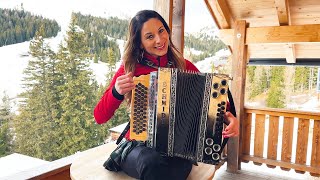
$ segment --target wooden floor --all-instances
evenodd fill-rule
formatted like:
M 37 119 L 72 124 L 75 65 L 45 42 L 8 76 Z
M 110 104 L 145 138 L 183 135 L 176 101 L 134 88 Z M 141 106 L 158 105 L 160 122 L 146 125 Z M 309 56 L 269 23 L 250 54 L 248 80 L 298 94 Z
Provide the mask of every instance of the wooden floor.
M 255 165 L 251 162 L 249 163 L 242 163 L 241 165 L 241 169 L 238 173 L 234 174 L 232 173 L 228 173 L 226 170 L 226 163 L 218 170 L 217 170 L 213 180 L 235 180 L 233 179 L 240 180 L 275 180 L 273 179 L 280 180 L 320 180 L 320 178 L 311 176 L 307 173 L 303 174 L 299 174 L 292 170 L 288 171 L 284 171 L 277 167 L 274 169 L 269 168 L 264 165 L 260 166 Z

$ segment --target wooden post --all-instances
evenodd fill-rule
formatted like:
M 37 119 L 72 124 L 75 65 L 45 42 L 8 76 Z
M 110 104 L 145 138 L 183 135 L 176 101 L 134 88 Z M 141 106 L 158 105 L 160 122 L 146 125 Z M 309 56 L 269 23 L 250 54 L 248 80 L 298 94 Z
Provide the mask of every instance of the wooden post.
M 172 6 L 173 0 L 153 0 L 153 9 L 159 13 L 164 19 L 168 24 L 171 30 L 172 26 Z
M 184 45 L 184 30 L 185 12 L 185 0 L 173 0 L 172 22 L 172 28 L 171 26 L 172 34 L 172 39 L 173 43 L 180 51 L 183 55 Z
M 165 19 L 169 26 L 171 30 L 171 36 L 173 43 L 180 51 L 183 55 L 184 43 L 184 30 L 185 10 L 185 0 L 154 0 L 154 10 L 158 12 Z
M 244 99 L 245 89 L 246 75 L 247 53 L 247 49 L 245 44 L 246 28 L 246 21 L 240 20 L 235 22 L 234 36 L 233 47 L 233 51 L 232 58 L 233 56 L 232 65 L 232 75 L 233 79 L 231 83 L 231 91 L 233 96 L 237 114 L 237 118 L 239 119 L 240 123 L 240 136 L 235 138 L 230 138 L 227 149 L 228 153 L 227 171 L 234 173 L 241 168 L 241 163 L 239 159 L 242 151 L 240 147 L 239 140 L 241 143 L 242 134 L 241 129 L 242 131 L 242 121 L 244 121 L 245 114 L 244 111 Z

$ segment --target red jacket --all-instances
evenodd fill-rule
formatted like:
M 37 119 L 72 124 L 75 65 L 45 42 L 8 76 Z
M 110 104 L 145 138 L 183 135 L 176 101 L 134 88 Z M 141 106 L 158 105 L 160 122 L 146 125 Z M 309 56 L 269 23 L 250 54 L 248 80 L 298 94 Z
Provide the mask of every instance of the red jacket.
M 100 124 L 107 122 L 114 114 L 122 102 L 124 100 L 119 100 L 115 97 L 114 96 L 112 92 L 112 88 L 114 87 L 117 77 L 118 77 L 125 74 L 125 72 L 123 64 L 122 64 L 116 73 L 112 80 L 110 85 L 107 89 L 102 97 L 96 106 L 94 110 L 94 116 L 97 123 Z M 149 73 L 157 70 L 157 69 L 147 66 L 139 64 L 137 64 L 135 69 L 134 76 L 138 77 L 137 76 L 149 74 Z M 199 72 L 199 71 L 190 61 L 186 60 L 186 69 L 188 70 L 195 71 Z M 160 57 L 160 67 L 166 67 L 168 60 L 166 55 Z M 145 54 L 145 57 L 156 64 L 159 67 L 159 63 L 157 59 L 151 55 Z M 125 138 L 129 139 L 129 130 L 128 132 L 125 137 Z

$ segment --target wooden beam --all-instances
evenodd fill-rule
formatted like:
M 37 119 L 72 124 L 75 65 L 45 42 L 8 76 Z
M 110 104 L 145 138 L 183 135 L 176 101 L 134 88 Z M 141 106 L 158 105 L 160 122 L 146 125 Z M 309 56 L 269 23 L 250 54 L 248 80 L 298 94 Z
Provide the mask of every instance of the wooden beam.
M 280 44 L 274 44 L 268 43 L 270 44 L 254 44 L 248 45 L 248 56 L 250 59 L 253 58 L 286 58 L 287 56 L 286 54 L 287 44 L 284 43 Z M 320 42 L 318 43 L 308 43 L 294 44 L 295 57 L 298 59 L 309 58 L 319 58 L 320 56 L 319 52 L 320 50 Z
M 172 33 L 172 39 L 173 43 L 180 51 L 183 55 L 184 43 L 184 30 L 185 12 L 185 0 L 173 0 L 172 13 L 172 29 L 171 27 Z
M 172 15 L 171 17 L 172 11 L 172 6 L 173 0 L 153 0 L 153 9 L 159 13 L 164 19 L 168 24 L 170 28 L 171 30 L 172 28 Z
M 245 43 L 247 45 L 253 44 L 274 43 L 309 43 L 320 42 L 320 24 L 315 24 L 311 25 L 306 25 L 284 26 L 262 27 L 251 28 L 247 28 L 247 31 Z M 232 45 L 233 38 L 232 40 L 234 29 L 223 29 L 219 31 L 219 38 L 227 45 Z
M 278 15 L 279 25 L 289 25 L 289 11 L 288 13 L 289 8 L 289 4 L 288 0 L 275 0 L 275 5 L 277 12 Z
M 286 47 L 286 59 L 287 63 L 296 63 L 296 58 L 295 49 L 295 45 L 293 44 L 287 44 Z
M 205 0 L 205 2 L 210 13 L 214 20 L 216 24 L 219 29 L 227 29 L 233 27 L 234 27 L 234 23 L 233 19 L 231 15 L 231 12 L 225 0 Z
M 246 57 L 247 53 L 245 44 L 246 30 L 246 21 L 241 20 L 235 22 L 234 41 L 232 58 L 233 56 L 232 65 L 232 74 L 233 80 L 231 83 L 231 91 L 233 95 L 237 116 L 240 122 L 240 137 L 230 138 L 227 149 L 228 151 L 227 155 L 228 155 L 227 171 L 235 173 L 240 167 L 239 155 L 242 151 L 239 145 L 239 141 L 242 137 L 241 126 L 245 116 L 244 109 L 244 96 L 245 92 L 246 72 L 246 65 L 247 61 Z

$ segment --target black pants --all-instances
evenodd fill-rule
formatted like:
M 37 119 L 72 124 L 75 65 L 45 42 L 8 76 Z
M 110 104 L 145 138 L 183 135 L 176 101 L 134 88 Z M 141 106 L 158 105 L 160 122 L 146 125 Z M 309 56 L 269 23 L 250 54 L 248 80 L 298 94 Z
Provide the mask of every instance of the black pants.
M 190 172 L 192 167 L 192 163 L 187 160 L 175 157 L 166 157 L 159 155 L 161 154 L 152 149 L 144 146 L 140 146 L 134 148 L 127 156 L 125 160 L 121 165 L 122 170 L 128 175 L 135 178 L 143 180 L 185 180 L 188 176 Z

